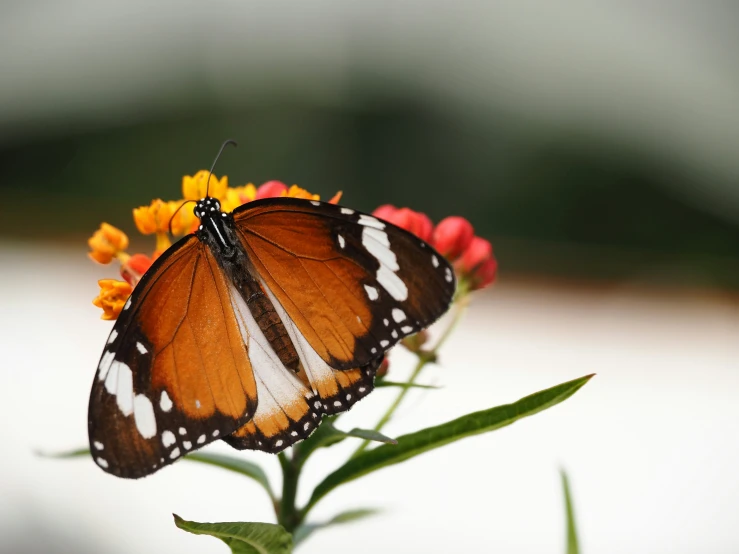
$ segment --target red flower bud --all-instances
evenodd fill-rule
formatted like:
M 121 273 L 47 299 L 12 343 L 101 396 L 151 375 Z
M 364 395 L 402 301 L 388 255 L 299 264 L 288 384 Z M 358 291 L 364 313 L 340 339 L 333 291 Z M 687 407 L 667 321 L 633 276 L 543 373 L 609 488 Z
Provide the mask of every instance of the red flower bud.
M 272 180 L 266 182 L 259 187 L 256 192 L 256 199 L 279 197 L 289 189 L 282 181 Z
M 371 213 L 376 217 L 383 220 L 388 221 L 392 216 L 398 209 L 394 206 L 389 204 L 385 204 L 380 206 Z
M 425 214 L 406 208 L 395 209 L 392 205 L 383 205 L 376 209 L 372 214 L 410 232 L 425 241 L 430 241 L 433 229 L 433 225 L 430 219 Z
M 387 357 L 385 357 L 378 368 L 376 373 L 376 377 L 381 378 L 387 375 L 387 374 L 389 367 L 389 361 Z
M 133 254 L 126 262 L 121 265 L 120 271 L 123 278 L 134 288 L 143 275 L 149 269 L 153 262 L 153 260 L 144 254 Z
M 470 282 L 473 291 L 489 285 L 494 281 L 497 273 L 497 262 L 494 257 L 491 243 L 483 238 L 475 236 L 472 240 L 467 248 L 455 264 L 455 269 Z
M 450 216 L 439 222 L 433 232 L 432 239 L 432 243 L 439 253 L 452 260 L 458 258 L 469 246 L 472 241 L 474 234 L 473 228 L 470 222 L 463 217 L 455 216 Z

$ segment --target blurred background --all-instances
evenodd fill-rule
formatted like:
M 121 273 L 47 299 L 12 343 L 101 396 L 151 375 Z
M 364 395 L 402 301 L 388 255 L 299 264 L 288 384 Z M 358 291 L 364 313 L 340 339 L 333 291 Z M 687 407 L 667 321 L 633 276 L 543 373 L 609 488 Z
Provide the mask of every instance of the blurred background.
M 594 371 L 599 376 L 562 406 L 492 435 L 474 438 L 355 483 L 323 502 L 316 518 L 361 504 L 389 508 L 382 516 L 312 537 L 301 551 L 562 552 L 565 526 L 557 469 L 569 470 L 584 552 L 737 552 L 739 547 L 735 518 L 739 505 L 737 425 L 739 290 L 739 6 L 730 2 L 447 1 L 302 2 L 36 2 L 0 4 L 0 320 L 1 378 L 0 552 L 88 552 L 225 551 L 214 539 L 185 535 L 171 524 L 170 512 L 198 521 L 271 520 L 268 504 L 255 485 L 215 470 L 182 463 L 140 483 L 119 482 L 82 461 L 41 461 L 33 450 L 60 450 L 85 445 L 88 388 L 109 327 L 91 304 L 98 278 L 115 276 L 115 268 L 95 266 L 86 257 L 86 239 L 103 219 L 134 235 L 131 209 L 155 198 L 178 199 L 182 176 L 208 167 L 223 139 L 236 139 L 240 146 L 223 154 L 216 172 L 234 185 L 278 179 L 328 197 L 343 189 L 343 203 L 368 212 L 384 202 L 425 212 L 435 221 L 452 214 L 466 216 L 494 246 L 501 266 L 499 284 L 483 292 L 427 380 L 445 388 L 416 394 L 386 430 L 396 435 L 504 402 Z M 379 391 L 348 414 L 358 426 L 382 413 L 391 396 Z M 316 481 L 341 458 L 332 451 L 313 470 Z M 400 378 L 408 360 L 398 351 L 392 366 Z M 244 455 L 276 467 L 266 454 Z

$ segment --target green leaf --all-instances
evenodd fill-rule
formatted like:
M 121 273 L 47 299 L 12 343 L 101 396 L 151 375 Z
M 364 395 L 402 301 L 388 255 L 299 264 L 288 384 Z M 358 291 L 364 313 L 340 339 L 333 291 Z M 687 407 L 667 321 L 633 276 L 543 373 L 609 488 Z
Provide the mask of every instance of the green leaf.
M 372 441 L 395 445 L 397 442 L 396 440 L 388 437 L 375 430 L 369 430 L 356 428 L 344 433 L 347 436 L 359 438 Z
M 260 466 L 246 460 L 230 456 L 220 454 L 200 452 L 188 454 L 184 459 L 187 460 L 212 465 L 236 472 L 251 478 L 258 482 L 266 491 L 272 500 L 275 498 L 274 494 L 266 474 Z
M 47 458 L 58 459 L 65 459 L 81 457 L 90 455 L 90 450 L 87 448 L 82 448 L 78 449 L 55 453 L 51 453 L 36 451 L 36 455 Z
M 266 491 L 273 501 L 275 498 L 273 491 L 266 475 L 262 468 L 256 464 L 242 459 L 220 454 L 199 452 L 191 453 L 183 458 L 186 460 L 212 465 L 236 472 L 251 478 L 258 482 Z M 84 448 L 53 454 L 40 452 L 37 454 L 44 457 L 61 459 L 87 456 L 91 455 L 89 449 Z
M 410 388 L 431 389 L 439 389 L 442 387 L 430 385 L 425 385 L 414 383 L 399 382 L 382 380 L 375 383 L 375 388 L 388 387 Z
M 282 526 L 275 524 L 244 522 L 222 523 L 201 523 L 186 521 L 173 513 L 176 526 L 193 534 L 208 535 L 219 538 L 229 546 L 233 554 L 290 554 L 292 550 L 292 537 Z
M 328 521 L 320 523 L 312 523 L 300 525 L 295 531 L 293 537 L 295 547 L 302 542 L 315 531 L 323 529 L 330 526 L 352 522 L 357 520 L 377 514 L 380 510 L 364 508 L 366 509 L 359 509 L 351 510 L 338 514 Z
M 561 476 L 565 502 L 566 515 L 567 533 L 566 554 L 579 554 L 579 546 L 576 528 L 573 505 L 571 495 L 568 478 L 565 471 L 561 469 Z
M 318 448 L 329 447 L 340 442 L 349 437 L 353 437 L 396 445 L 396 441 L 376 431 L 359 429 L 356 428 L 347 432 L 334 428 L 333 422 L 337 417 L 326 418 L 316 431 L 307 439 L 294 447 L 295 455 L 300 464 L 304 463 L 307 458 Z
M 336 487 L 384 467 L 399 463 L 428 451 L 470 436 L 495 430 L 511 424 L 518 420 L 549 408 L 567 399 L 583 386 L 594 375 L 588 375 L 527 396 L 512 404 L 505 405 L 466 415 L 444 424 L 399 437 L 396 445 L 383 445 L 350 459 L 318 484 L 304 510 L 304 514 L 322 498 Z

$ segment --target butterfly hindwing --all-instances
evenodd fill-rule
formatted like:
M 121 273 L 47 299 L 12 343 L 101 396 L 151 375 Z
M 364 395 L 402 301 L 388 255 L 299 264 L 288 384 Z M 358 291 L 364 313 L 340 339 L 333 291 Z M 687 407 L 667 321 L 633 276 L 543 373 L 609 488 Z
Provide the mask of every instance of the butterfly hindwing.
M 343 370 L 368 366 L 382 357 L 384 352 L 404 337 L 417 332 L 432 323 L 447 310 L 457 284 L 450 264 L 425 242 L 404 230 L 371 216 L 332 204 L 296 199 L 280 198 L 254 201 L 233 211 L 234 224 L 256 272 L 300 333 L 331 368 Z
M 122 477 L 135 478 L 152 473 L 190 451 L 229 434 L 251 418 L 257 409 L 256 384 L 236 315 L 229 301 L 229 286 L 211 250 L 191 234 L 162 255 L 141 280 L 120 315 L 109 337 L 98 367 L 91 392 L 88 422 L 91 452 L 98 465 L 109 472 Z

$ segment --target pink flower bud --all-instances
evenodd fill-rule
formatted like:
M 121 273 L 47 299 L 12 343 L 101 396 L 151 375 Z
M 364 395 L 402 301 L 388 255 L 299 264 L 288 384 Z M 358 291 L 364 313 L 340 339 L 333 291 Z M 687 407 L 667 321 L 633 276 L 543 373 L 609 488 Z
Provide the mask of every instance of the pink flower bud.
M 429 241 L 433 230 L 433 225 L 430 219 L 424 214 L 420 212 L 416 212 L 408 208 L 403 208 L 397 209 L 390 205 L 383 205 L 376 209 L 372 214 L 410 232 L 425 241 Z
M 277 197 L 283 196 L 281 195 L 289 189 L 283 182 L 275 180 L 264 182 L 257 190 L 255 199 Z
M 491 243 L 483 238 L 475 236 L 472 240 L 467 248 L 462 254 L 455 264 L 455 269 L 465 278 L 470 282 L 473 290 L 479 289 L 489 285 L 494 281 L 497 274 L 497 262 L 494 257 Z
M 133 254 L 127 261 L 121 265 L 120 272 L 123 278 L 134 288 L 141 278 L 151 266 L 153 262 L 151 258 L 143 254 Z
M 385 204 L 380 206 L 371 213 L 376 217 L 383 220 L 388 221 L 398 209 L 394 206 L 389 204 Z
M 474 234 L 473 228 L 470 222 L 463 217 L 455 216 L 450 216 L 439 222 L 433 232 L 432 239 L 432 243 L 439 253 L 452 260 L 458 258 L 469 246 L 472 241 Z

